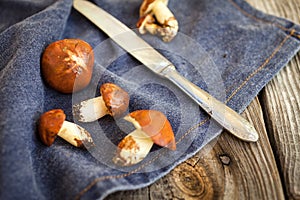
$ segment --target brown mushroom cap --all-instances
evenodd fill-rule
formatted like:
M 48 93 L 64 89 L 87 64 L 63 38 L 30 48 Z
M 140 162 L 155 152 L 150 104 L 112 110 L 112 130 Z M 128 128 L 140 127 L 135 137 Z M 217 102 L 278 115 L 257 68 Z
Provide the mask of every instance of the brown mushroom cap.
M 176 146 L 174 134 L 170 123 L 166 117 L 162 112 L 155 110 L 138 110 L 129 114 L 129 116 L 135 119 L 139 124 L 144 132 L 149 135 L 154 143 L 160 146 L 166 147 L 172 150 L 176 150 Z
M 40 137 L 43 143 L 48 146 L 51 146 L 55 139 L 62 126 L 63 122 L 65 121 L 66 115 L 65 115 L 63 110 L 59 109 L 55 109 L 46 112 L 40 116 L 39 124 L 38 129 Z
M 79 39 L 64 39 L 52 43 L 46 48 L 42 56 L 41 65 L 42 74 L 45 81 L 53 88 L 63 93 L 70 93 L 75 92 L 81 90 L 87 86 L 91 80 L 94 63 L 94 55 L 92 47 L 84 41 Z
M 114 117 L 119 117 L 126 112 L 127 109 L 129 104 L 129 97 L 128 93 L 118 86 L 112 83 L 106 83 L 102 85 L 101 84 L 100 91 L 101 95 L 110 115 Z

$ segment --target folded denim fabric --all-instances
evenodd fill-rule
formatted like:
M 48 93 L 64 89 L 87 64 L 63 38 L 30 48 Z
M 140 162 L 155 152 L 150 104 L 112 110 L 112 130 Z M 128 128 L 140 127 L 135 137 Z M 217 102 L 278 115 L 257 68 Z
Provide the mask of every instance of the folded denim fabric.
M 52 0 L 30 1 L 13 0 L 0 2 L 0 124 L 1 172 L 0 199 L 13 199 L 102 199 L 114 191 L 140 188 L 148 185 L 165 175 L 177 165 L 192 156 L 206 144 L 221 133 L 221 127 L 206 115 L 194 102 L 168 81 L 152 73 L 114 43 L 102 32 L 83 16 L 73 9 L 71 0 Z M 157 37 L 147 34 L 141 36 L 173 62 L 181 74 L 222 101 L 235 110 L 240 113 L 272 78 L 300 50 L 300 26 L 285 19 L 267 15 L 253 8 L 242 0 L 191 0 L 179 5 L 174 1 L 168 2 L 179 23 L 179 33 L 171 43 L 164 43 Z M 130 96 L 129 112 L 140 109 L 156 109 L 165 113 L 172 125 L 176 137 L 177 151 L 172 151 L 155 146 L 143 161 L 131 167 L 120 167 L 113 164 L 111 160 L 117 144 L 133 128 L 122 119 L 116 120 L 108 116 L 91 123 L 78 123 L 90 132 L 96 144 L 95 148 L 84 150 L 75 148 L 58 137 L 50 148 L 42 144 L 37 133 L 37 122 L 41 114 L 49 109 L 62 108 L 67 115 L 67 120 L 73 121 L 72 104 L 99 95 L 99 86 L 106 82 L 114 82 L 129 92 Z M 49 43 L 65 38 L 79 38 L 93 45 L 96 57 L 93 78 L 89 87 L 79 93 L 68 95 L 57 92 L 44 83 L 40 70 L 40 61 L 43 51 Z M 95 0 L 94 2 L 133 29 L 139 17 L 138 12 L 141 0 L 124 1 L 120 0 Z

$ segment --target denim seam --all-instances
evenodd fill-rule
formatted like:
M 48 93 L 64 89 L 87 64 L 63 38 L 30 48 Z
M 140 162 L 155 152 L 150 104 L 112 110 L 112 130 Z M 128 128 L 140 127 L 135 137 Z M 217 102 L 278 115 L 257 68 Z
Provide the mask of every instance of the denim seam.
M 266 23 L 271 24 L 285 31 L 289 31 L 289 33 L 282 41 L 274 50 L 271 55 L 267 58 L 266 58 L 265 62 L 261 65 L 246 78 L 240 85 L 237 89 L 233 91 L 233 93 L 229 96 L 225 102 L 226 104 L 244 87 L 247 82 L 267 65 L 270 61 L 279 51 L 291 36 L 294 36 L 300 39 L 300 35 L 295 32 L 297 31 L 293 29 L 291 30 L 286 28 L 278 24 L 273 23 L 262 19 L 260 19 L 248 13 L 240 7 L 232 0 L 227 0 L 230 2 L 241 12 L 245 15 L 257 21 L 260 21 Z M 164 152 L 159 154 L 148 162 L 131 171 L 127 173 L 116 175 L 112 175 L 104 176 L 96 178 L 82 190 L 76 195 L 75 199 L 79 199 L 87 192 L 96 184 L 99 182 L 111 179 L 115 179 L 124 178 L 129 176 L 137 172 L 147 166 L 153 162 L 166 152 L 167 151 Z M 179 143 L 188 135 L 194 130 L 199 127 L 200 127 L 209 121 L 210 117 L 208 117 L 203 120 L 197 124 L 191 127 L 176 143 L 177 144 Z
M 243 9 L 236 3 L 232 0 L 228 0 L 231 4 L 243 14 L 248 17 L 255 20 L 256 21 L 262 22 L 264 23 L 273 25 L 282 30 L 285 31 L 289 32 L 289 36 L 290 35 L 299 39 L 300 39 L 300 33 L 297 33 L 295 29 L 290 29 L 283 26 L 282 25 L 259 18 L 249 13 Z
M 264 61 L 262 65 L 261 65 L 255 70 L 239 85 L 236 90 L 234 90 L 230 96 L 229 96 L 225 102 L 226 104 L 242 89 L 248 81 L 264 68 L 270 61 L 279 51 L 289 38 L 292 36 L 293 32 L 292 30 L 290 33 L 290 34 L 285 37 L 282 41 L 275 49 L 269 57 Z

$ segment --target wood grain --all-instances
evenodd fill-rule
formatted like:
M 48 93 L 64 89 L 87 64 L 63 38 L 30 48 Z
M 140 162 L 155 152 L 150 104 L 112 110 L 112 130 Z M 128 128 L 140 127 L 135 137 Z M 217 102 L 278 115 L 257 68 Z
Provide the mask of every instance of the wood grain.
M 300 109 L 300 68 L 299 70 L 300 62 L 300 55 L 298 54 L 295 59 L 293 59 L 285 69 L 276 76 L 274 80 L 270 82 L 263 92 L 262 95 L 263 102 L 269 135 L 275 154 L 278 159 L 279 167 L 282 176 L 284 180 L 284 184 L 288 199 L 300 199 L 300 183 L 299 179 L 300 175 L 300 115 L 299 117 Z
M 261 99 L 262 103 L 268 131 L 271 143 L 274 150 L 275 156 L 277 159 L 278 165 L 283 181 L 284 190 L 288 199 L 300 199 L 300 129 L 300 66 L 300 53 L 292 59 L 292 60 L 265 88 L 262 93 Z M 273 0 L 261 6 L 262 2 L 254 0 L 248 0 L 252 5 L 268 13 L 290 19 L 296 23 L 300 24 L 300 0 Z
M 178 166 L 167 175 L 148 187 L 132 191 L 117 192 L 107 197 L 106 200 L 125 199 L 145 200 L 168 199 L 276 199 L 300 199 L 300 107 L 300 54 L 298 54 L 263 90 L 260 96 L 255 98 L 242 115 L 256 127 L 260 136 L 258 143 L 247 143 L 240 141 L 224 131 L 220 137 L 213 141 L 199 152 L 195 156 Z M 270 14 L 287 18 L 297 23 L 300 23 L 300 0 L 247 0 L 250 4 L 258 9 Z

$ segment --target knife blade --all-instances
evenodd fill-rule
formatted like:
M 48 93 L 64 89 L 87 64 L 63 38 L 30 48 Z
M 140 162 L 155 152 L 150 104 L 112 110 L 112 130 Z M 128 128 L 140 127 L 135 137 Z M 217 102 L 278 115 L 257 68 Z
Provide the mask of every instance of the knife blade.
M 124 24 L 103 9 L 88 1 L 84 0 L 73 0 L 73 7 L 92 22 L 105 33 L 114 41 L 125 50 L 156 74 L 160 75 L 168 79 L 195 101 L 196 103 L 224 128 L 241 140 L 252 142 L 256 142 L 259 137 L 255 129 L 249 122 L 236 112 L 229 107 L 179 74 L 176 70 L 175 66 L 166 58 L 141 38 L 133 31 Z

